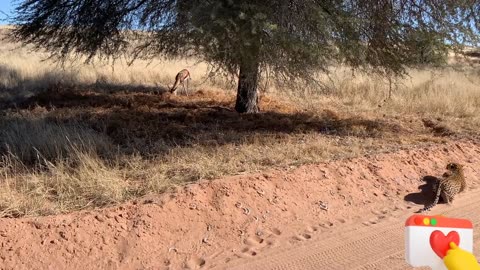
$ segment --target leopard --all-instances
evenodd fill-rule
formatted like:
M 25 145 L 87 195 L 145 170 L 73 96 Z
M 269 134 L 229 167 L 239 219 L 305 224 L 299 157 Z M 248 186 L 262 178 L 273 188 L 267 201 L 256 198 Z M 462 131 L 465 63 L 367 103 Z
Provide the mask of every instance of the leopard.
M 435 197 L 434 202 L 426 206 L 418 212 L 422 213 L 429 211 L 436 206 L 441 196 L 448 205 L 452 204 L 455 197 L 460 193 L 464 192 L 467 188 L 467 184 L 465 178 L 463 165 L 453 162 L 447 164 L 446 168 L 449 172 L 444 173 L 441 179 L 440 179 L 434 184 L 433 189 L 435 192 Z

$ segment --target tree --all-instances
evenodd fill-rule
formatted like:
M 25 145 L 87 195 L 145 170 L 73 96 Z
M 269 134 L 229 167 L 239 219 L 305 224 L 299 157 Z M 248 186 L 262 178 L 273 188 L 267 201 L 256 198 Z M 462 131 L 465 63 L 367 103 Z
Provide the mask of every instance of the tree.
M 432 66 L 439 66 L 447 62 L 448 54 L 448 48 L 444 44 L 443 40 L 439 37 L 437 33 L 418 30 L 416 31 L 411 31 L 406 37 L 407 42 L 414 48 L 417 48 L 410 53 L 411 63 L 420 66 L 428 65 Z
M 288 81 L 297 78 L 311 80 L 317 71 L 326 71 L 329 65 L 342 62 L 355 68 L 363 68 L 390 74 L 401 74 L 405 72 L 405 68 L 419 63 L 414 55 L 421 55 L 418 39 L 412 33 L 429 33 L 420 40 L 426 44 L 434 44 L 433 49 L 441 51 L 447 48 L 459 48 L 463 44 L 478 44 L 477 34 L 480 26 L 480 2 L 475 0 L 337 0 L 142 0 L 23 0 L 18 7 L 12 23 L 19 26 L 13 31 L 12 40 L 33 43 L 37 49 L 47 49 L 53 57 L 64 59 L 70 55 L 87 55 L 89 60 L 96 56 L 107 58 L 128 54 L 134 59 L 149 59 L 159 56 L 195 56 L 238 77 L 238 88 L 235 109 L 241 113 L 258 113 L 258 83 L 263 71 L 268 69 L 275 78 Z

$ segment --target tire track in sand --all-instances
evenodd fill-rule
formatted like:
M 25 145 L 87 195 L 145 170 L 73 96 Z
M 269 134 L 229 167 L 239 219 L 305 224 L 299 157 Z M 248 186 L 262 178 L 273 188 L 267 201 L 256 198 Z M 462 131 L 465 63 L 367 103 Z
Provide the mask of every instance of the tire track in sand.
M 404 221 L 414 212 L 410 209 L 394 220 L 385 220 L 375 225 L 366 227 L 361 224 L 356 224 L 342 229 L 337 234 L 318 241 L 305 242 L 300 246 L 295 246 L 284 249 L 280 248 L 267 251 L 254 259 L 237 261 L 235 265 L 231 265 L 216 269 L 273 269 L 277 270 L 290 269 L 383 269 L 413 269 L 407 265 L 404 259 Z M 479 256 L 480 242 L 480 233 L 479 229 L 480 221 L 479 211 L 480 207 L 480 190 L 474 190 L 457 199 L 456 204 L 450 207 L 446 205 L 439 205 L 429 213 L 430 215 L 439 214 L 447 216 L 470 219 L 474 225 L 474 252 Z

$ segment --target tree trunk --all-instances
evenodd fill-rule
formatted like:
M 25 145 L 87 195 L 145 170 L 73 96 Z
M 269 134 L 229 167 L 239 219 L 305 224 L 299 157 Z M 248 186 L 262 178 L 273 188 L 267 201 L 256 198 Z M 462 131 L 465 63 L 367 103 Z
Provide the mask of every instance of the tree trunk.
M 253 63 L 243 64 L 240 67 L 239 79 L 237 93 L 237 97 L 236 101 L 235 110 L 239 113 L 259 113 L 258 100 L 258 92 L 257 92 L 259 72 L 259 65 L 258 61 L 254 60 Z

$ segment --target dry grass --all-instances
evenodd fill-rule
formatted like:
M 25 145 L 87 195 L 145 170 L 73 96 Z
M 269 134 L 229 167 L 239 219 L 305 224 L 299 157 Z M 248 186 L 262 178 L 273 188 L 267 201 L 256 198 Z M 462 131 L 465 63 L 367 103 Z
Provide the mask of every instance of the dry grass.
M 412 70 L 409 79 L 398 81 L 391 99 L 387 100 L 389 84 L 382 79 L 360 74 L 353 75 L 344 68 L 333 70 L 330 79 L 323 78 L 327 91 L 299 86 L 295 91 L 275 85 L 264 90 L 261 100 L 262 115 L 239 115 L 232 111 L 235 93 L 222 76 L 217 76 L 205 83 L 201 77 L 207 73 L 207 66 L 193 61 L 155 61 L 149 66 L 141 62 L 129 68 L 123 63 L 116 63 L 113 70 L 108 66 L 88 66 L 77 64 L 64 70 L 49 62 L 40 62 L 42 55 L 4 43 L 0 45 L 0 101 L 4 104 L 0 109 L 0 216 L 46 215 L 114 204 L 149 193 L 160 193 L 172 185 L 235 174 L 265 170 L 272 167 L 283 168 L 322 161 L 390 150 L 422 143 L 442 141 L 445 134 L 437 131 L 439 127 L 460 136 L 469 133 L 477 133 L 480 122 L 480 83 L 478 67 L 424 71 Z M 188 97 L 154 93 L 164 91 L 178 70 L 189 67 L 193 75 L 193 94 Z M 434 119 L 436 124 L 426 124 L 425 119 Z
M 480 93 L 479 89 L 480 79 L 479 74 L 480 70 L 471 70 L 457 71 L 450 69 L 432 71 L 412 70 L 409 72 L 411 77 L 404 80 L 400 80 L 393 87 L 392 98 L 386 105 L 386 110 L 392 112 L 413 112 L 426 115 L 464 117 L 474 117 L 480 115 Z M 355 80 L 343 79 L 336 79 L 345 83 L 339 88 L 338 93 L 341 99 L 346 100 L 351 104 L 368 108 L 382 103 L 382 98 L 388 97 L 388 91 L 386 83 L 368 77 Z

